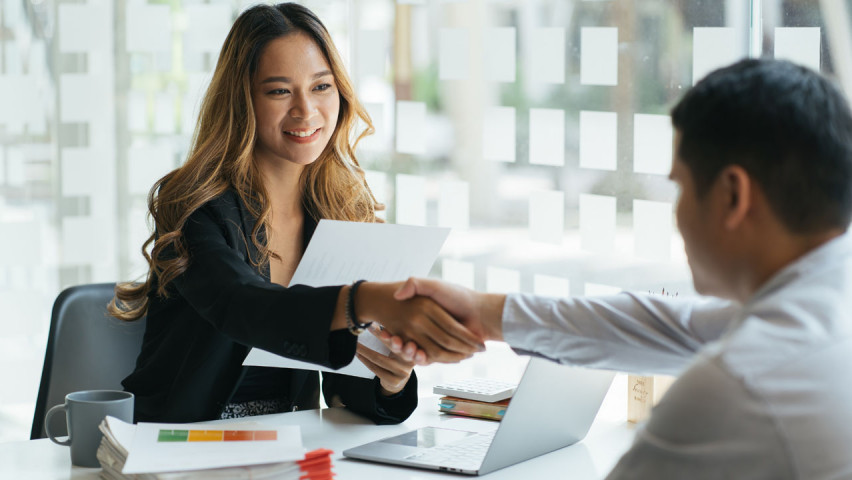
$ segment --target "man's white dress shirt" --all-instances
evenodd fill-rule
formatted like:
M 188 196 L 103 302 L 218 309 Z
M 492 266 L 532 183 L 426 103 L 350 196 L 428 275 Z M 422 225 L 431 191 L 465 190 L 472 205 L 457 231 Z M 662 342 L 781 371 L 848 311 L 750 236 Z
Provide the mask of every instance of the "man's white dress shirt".
M 759 479 L 829 479 L 852 478 L 852 237 L 845 235 L 826 243 L 784 268 L 769 280 L 742 306 L 718 300 L 688 299 L 626 293 L 606 297 L 557 299 L 520 295 L 508 295 L 503 314 L 503 333 L 506 341 L 518 351 L 545 357 L 564 363 L 631 372 L 680 375 L 637 434 L 635 442 L 610 474 L 608 478 Z

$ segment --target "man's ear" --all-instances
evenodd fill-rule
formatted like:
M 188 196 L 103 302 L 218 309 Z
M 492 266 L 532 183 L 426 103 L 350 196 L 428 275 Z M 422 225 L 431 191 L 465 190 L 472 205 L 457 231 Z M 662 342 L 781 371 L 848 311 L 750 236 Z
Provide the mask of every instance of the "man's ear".
M 720 188 L 723 200 L 725 204 L 723 207 L 724 223 L 725 229 L 732 230 L 740 226 L 747 217 L 750 210 L 753 206 L 751 196 L 753 187 L 751 178 L 745 170 L 741 166 L 735 165 L 730 165 L 722 170 L 719 176 Z

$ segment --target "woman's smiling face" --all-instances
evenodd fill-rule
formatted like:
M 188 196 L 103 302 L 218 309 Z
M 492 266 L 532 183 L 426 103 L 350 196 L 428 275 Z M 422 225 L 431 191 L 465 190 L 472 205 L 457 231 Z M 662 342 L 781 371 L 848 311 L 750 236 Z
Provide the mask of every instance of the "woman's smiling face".
M 340 100 L 333 73 L 325 56 L 315 41 L 306 34 L 298 32 L 272 40 L 262 52 L 252 83 L 252 100 L 255 113 L 257 136 L 254 152 L 256 159 L 266 162 L 278 163 L 285 161 L 305 166 L 316 160 L 328 144 L 336 127 L 340 108 Z

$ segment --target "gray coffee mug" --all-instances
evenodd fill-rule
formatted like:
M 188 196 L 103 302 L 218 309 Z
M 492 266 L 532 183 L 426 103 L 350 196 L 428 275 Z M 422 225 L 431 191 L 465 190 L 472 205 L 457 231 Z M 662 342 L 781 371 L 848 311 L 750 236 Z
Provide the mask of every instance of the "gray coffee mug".
M 98 427 L 104 418 L 108 415 L 129 423 L 133 422 L 134 402 L 134 395 L 129 392 L 110 390 L 92 390 L 69 393 L 65 397 L 65 404 L 53 406 L 47 413 L 45 417 L 45 431 L 52 441 L 60 445 L 70 446 L 72 465 L 87 467 L 100 467 L 96 454 L 101 441 L 102 435 Z M 49 431 L 50 418 L 59 411 L 65 411 L 68 433 L 68 440 L 59 440 Z

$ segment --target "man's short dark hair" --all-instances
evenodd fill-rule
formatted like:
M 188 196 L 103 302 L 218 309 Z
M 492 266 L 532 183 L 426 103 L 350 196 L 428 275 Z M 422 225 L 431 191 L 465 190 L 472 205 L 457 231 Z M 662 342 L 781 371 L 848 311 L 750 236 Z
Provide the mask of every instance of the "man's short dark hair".
M 812 70 L 784 61 L 765 59 L 748 59 L 712 72 L 689 90 L 671 112 L 673 125 L 680 133 L 681 139 L 677 155 L 690 169 L 699 198 L 706 193 L 724 167 L 734 164 L 742 166 L 763 190 L 773 211 L 790 232 L 799 234 L 820 232 L 832 228 L 847 228 L 852 214 L 852 116 L 844 96 L 832 82 Z

